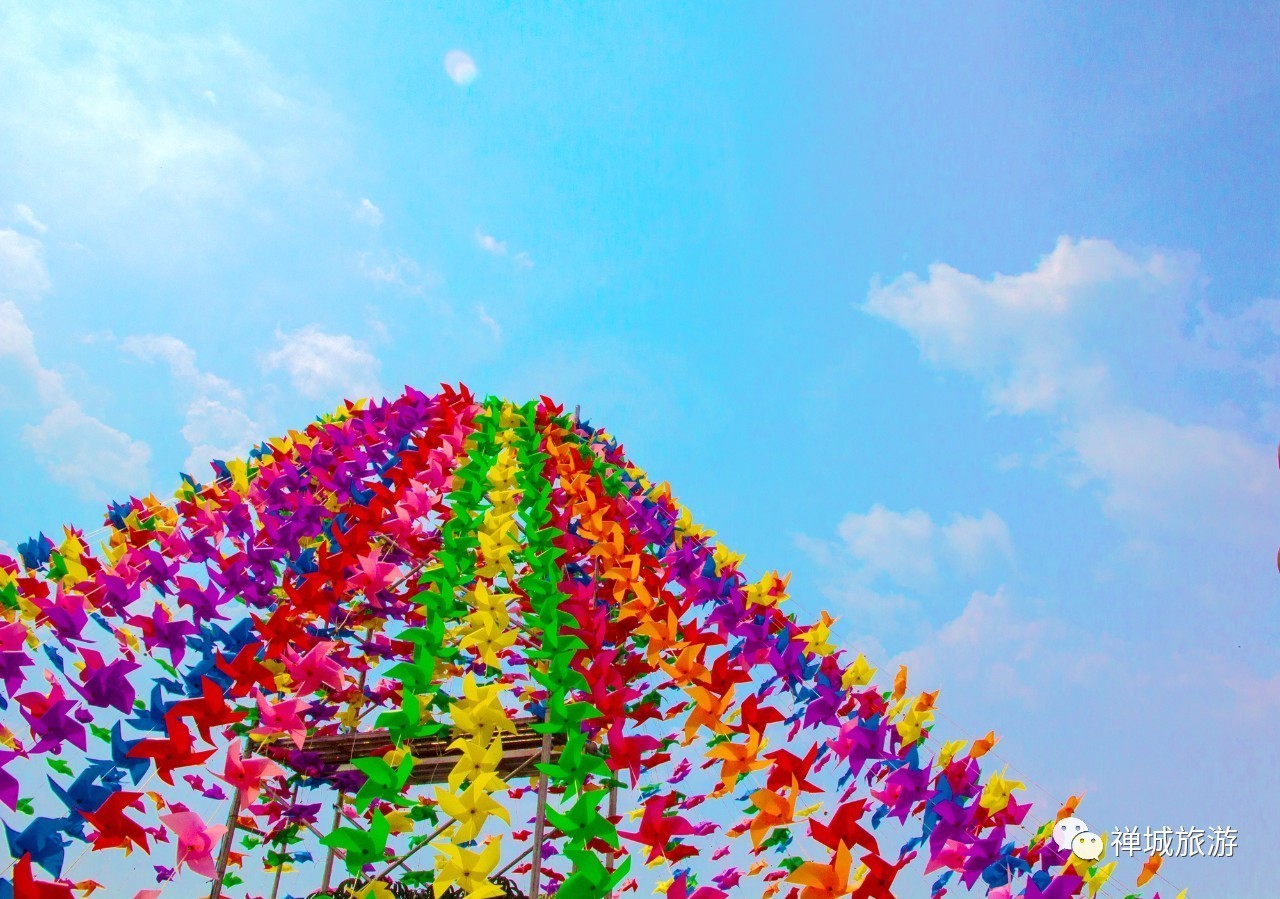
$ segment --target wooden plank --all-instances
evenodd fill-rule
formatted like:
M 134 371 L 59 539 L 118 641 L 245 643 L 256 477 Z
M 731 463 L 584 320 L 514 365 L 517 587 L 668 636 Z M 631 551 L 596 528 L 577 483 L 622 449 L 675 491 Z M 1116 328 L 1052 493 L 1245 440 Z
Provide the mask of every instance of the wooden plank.
M 395 748 L 387 729 L 307 737 L 300 750 L 285 737 L 263 743 L 258 752 L 300 773 L 330 782 L 339 774 L 356 770 L 352 760 L 379 756 Z M 504 752 L 498 766 L 498 774 L 505 778 L 518 776 L 537 777 L 537 770 L 527 762 L 543 752 L 543 735 L 531 730 L 537 719 L 516 719 L 516 733 L 501 734 Z M 409 782 L 416 785 L 446 782 L 448 775 L 462 756 L 458 751 L 449 749 L 455 738 L 432 738 L 406 741 L 416 761 Z M 552 741 L 552 759 L 556 758 L 563 742 L 562 738 Z

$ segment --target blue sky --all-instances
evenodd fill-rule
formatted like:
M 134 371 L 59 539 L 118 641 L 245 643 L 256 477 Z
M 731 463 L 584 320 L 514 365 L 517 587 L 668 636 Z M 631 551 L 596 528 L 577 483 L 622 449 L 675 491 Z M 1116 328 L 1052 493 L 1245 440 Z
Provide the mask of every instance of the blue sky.
M 1232 825 L 1241 831 L 1235 859 L 1170 859 L 1164 873 L 1195 895 L 1270 896 L 1275 724 L 1280 691 L 1276 589 L 1280 253 L 1278 8 L 998 4 L 739 6 L 445 7 L 231 3 L 177 8 L 7 5 L 0 13 L 0 449 L 0 537 L 10 544 L 67 522 L 96 527 L 105 498 L 172 489 L 179 471 L 309 420 L 344 396 L 455 381 L 520 399 L 550 393 L 609 429 L 756 570 L 791 569 L 798 612 L 839 614 L 845 641 L 885 664 L 908 661 L 920 686 L 941 687 L 948 738 L 1002 732 L 1001 754 L 1046 804 L 1087 789 L 1083 817 L 1097 828 Z M 460 85 L 445 70 L 449 50 L 469 53 L 479 75 Z

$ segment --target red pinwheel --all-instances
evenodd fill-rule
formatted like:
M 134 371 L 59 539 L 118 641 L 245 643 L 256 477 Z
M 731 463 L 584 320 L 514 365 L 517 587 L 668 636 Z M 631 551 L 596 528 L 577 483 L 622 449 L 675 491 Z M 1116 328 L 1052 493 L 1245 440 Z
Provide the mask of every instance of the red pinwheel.
M 180 720 L 174 719 L 169 722 L 169 736 L 164 738 L 151 738 L 142 740 L 129 751 L 128 756 L 134 758 L 150 758 L 156 763 L 156 775 L 167 784 L 173 785 L 172 772 L 179 768 L 200 765 L 215 753 L 215 749 L 192 752 L 194 745 L 190 731 Z
M 141 801 L 143 794 L 138 792 L 118 791 L 107 798 L 95 812 L 80 812 L 86 821 L 98 832 L 93 844 L 95 850 L 122 847 L 129 851 L 135 847 L 147 852 L 148 847 L 147 834 L 143 827 L 125 814 L 126 810 L 132 808 L 143 810 Z

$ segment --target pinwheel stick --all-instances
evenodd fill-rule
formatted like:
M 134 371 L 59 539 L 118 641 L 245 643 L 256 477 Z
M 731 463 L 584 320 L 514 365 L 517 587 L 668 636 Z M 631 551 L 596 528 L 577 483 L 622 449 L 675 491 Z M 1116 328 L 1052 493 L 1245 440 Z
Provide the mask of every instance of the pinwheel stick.
M 330 887 L 335 855 L 335 849 L 331 846 L 327 853 L 323 870 L 322 891 L 327 892 Z M 344 799 L 344 795 L 340 793 L 334 807 L 333 822 L 330 831 L 336 831 L 341 821 L 341 809 Z M 210 897 L 210 899 L 216 899 L 216 897 Z
M 209 899 L 220 899 L 236 828 L 241 802 L 241 790 L 237 787 L 233 792 L 225 833 L 221 844 L 217 861 L 215 877 Z M 246 739 L 243 755 L 247 756 L 251 754 L 252 748 L 250 741 Z
M 335 847 L 329 847 L 323 870 L 323 881 L 322 890 L 327 891 L 330 886 L 336 851 Z M 339 791 L 334 807 L 334 813 L 331 831 L 337 831 L 341 819 L 341 813 L 342 807 L 345 803 L 345 793 Z M 361 671 L 358 684 L 359 694 L 363 702 L 369 669 L 366 667 Z M 366 641 L 372 638 L 372 627 L 366 630 Z M 354 726 L 350 726 L 345 729 L 349 733 L 355 730 Z M 215 895 L 209 899 L 218 899 Z
M 284 866 L 284 860 L 280 859 L 277 865 L 270 895 L 270 899 L 277 899 Z M 290 804 L 293 805 L 297 803 L 299 789 L 299 785 L 295 784 L 292 793 Z M 283 849 L 286 845 L 284 841 L 286 830 L 282 829 L 280 839 L 281 848 Z
M 530 899 L 539 899 L 539 885 L 542 853 L 541 848 L 544 835 L 545 815 L 548 791 L 548 777 L 544 770 L 539 778 L 537 809 L 533 842 L 534 852 L 530 885 Z M 549 765 L 551 760 L 552 736 L 549 732 L 543 735 L 542 750 L 542 765 Z
M 610 787 L 609 804 L 609 810 L 608 815 L 611 822 L 617 815 L 617 791 L 618 783 L 615 777 Z M 610 875 L 612 875 L 615 869 L 615 853 L 610 853 L 608 860 L 607 868 Z M 614 893 L 612 886 L 610 892 L 610 899 L 613 899 Z

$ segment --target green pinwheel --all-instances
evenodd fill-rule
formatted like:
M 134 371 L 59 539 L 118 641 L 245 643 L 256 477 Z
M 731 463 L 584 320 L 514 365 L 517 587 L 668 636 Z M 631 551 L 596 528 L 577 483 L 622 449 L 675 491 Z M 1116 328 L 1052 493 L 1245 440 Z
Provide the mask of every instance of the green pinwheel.
M 321 839 L 321 843 L 327 847 L 345 851 L 344 863 L 351 875 L 358 875 L 366 865 L 382 861 L 385 856 L 387 844 L 390 834 L 390 823 L 380 811 L 374 811 L 369 831 L 356 828 L 341 827 Z

